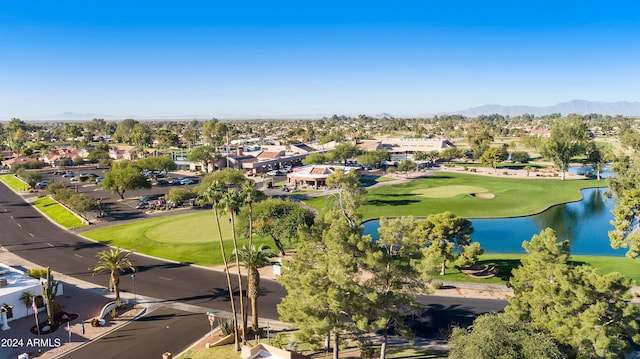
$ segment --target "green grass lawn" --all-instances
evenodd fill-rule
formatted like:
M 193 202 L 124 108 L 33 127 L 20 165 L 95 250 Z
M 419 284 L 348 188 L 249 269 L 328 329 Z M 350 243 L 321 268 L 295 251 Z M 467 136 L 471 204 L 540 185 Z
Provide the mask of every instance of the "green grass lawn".
M 4 175 L 0 175 L 0 180 L 16 191 L 24 191 L 28 189 L 29 187 L 27 184 L 16 177 L 12 174 L 2 174 Z
M 467 218 L 492 218 L 522 216 L 538 213 L 556 204 L 581 200 L 580 189 L 585 188 L 607 186 L 606 181 L 585 180 L 527 179 L 501 178 L 459 173 L 439 172 L 434 177 L 418 179 L 408 182 L 374 188 L 367 190 L 368 203 L 359 209 L 365 220 L 389 216 L 412 216 L 421 217 L 446 211 L 450 211 L 459 216 Z M 325 197 L 316 197 L 304 201 L 318 210 L 325 204 Z M 489 199 L 470 196 L 471 193 L 491 194 L 495 197 Z
M 64 207 L 52 199 L 48 197 L 40 198 L 32 203 L 35 207 L 42 211 L 48 217 L 65 228 L 70 229 L 85 226 L 86 224 Z
M 444 276 L 437 276 L 435 280 L 455 281 L 477 283 L 506 284 L 511 276 L 511 271 L 520 265 L 520 260 L 525 254 L 486 254 L 479 257 L 478 265 L 496 265 L 500 270 L 497 276 L 488 279 L 474 278 L 466 275 L 453 268 L 447 268 L 446 272 Z M 575 264 L 586 264 L 598 269 L 601 274 L 605 274 L 614 272 L 618 272 L 637 283 L 640 283 L 639 261 L 623 257 L 597 256 L 583 256 L 571 255 L 569 261 Z
M 85 236 L 110 245 L 125 248 L 137 252 L 185 263 L 191 263 L 201 265 L 215 265 L 223 263 L 219 243 L 217 228 L 212 211 L 205 211 L 196 213 L 163 217 L 95 230 L 84 233 Z M 233 252 L 233 247 L 230 224 L 227 216 L 221 215 L 220 222 L 224 240 L 225 252 L 228 258 Z M 275 249 L 272 240 L 254 236 L 254 242 L 256 246 L 264 243 Z M 247 244 L 248 240 L 239 238 L 237 244 L 241 247 Z

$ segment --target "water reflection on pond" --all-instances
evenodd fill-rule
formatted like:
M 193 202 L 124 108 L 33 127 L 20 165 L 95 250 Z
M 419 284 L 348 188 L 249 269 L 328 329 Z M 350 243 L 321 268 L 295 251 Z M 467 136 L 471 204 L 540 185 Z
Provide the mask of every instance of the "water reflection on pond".
M 471 219 L 475 231 L 472 237 L 474 241 L 480 242 L 486 253 L 525 253 L 521 243 L 525 240 L 530 240 L 533 235 L 548 227 L 554 228 L 560 240 L 569 239 L 571 243 L 571 254 L 580 255 L 625 256 L 625 249 L 615 250 L 610 247 L 608 236 L 608 231 L 613 228 L 610 222 L 613 218 L 611 211 L 614 206 L 614 201 L 605 197 L 606 188 L 594 188 L 582 190 L 583 200 L 555 206 L 539 214 L 525 217 L 493 219 Z M 371 234 L 373 238 L 377 238 L 378 219 L 365 222 L 365 234 Z

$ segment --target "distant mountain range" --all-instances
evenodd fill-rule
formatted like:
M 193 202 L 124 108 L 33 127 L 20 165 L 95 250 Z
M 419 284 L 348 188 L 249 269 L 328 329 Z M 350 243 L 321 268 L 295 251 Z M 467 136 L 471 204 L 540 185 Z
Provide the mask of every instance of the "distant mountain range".
M 592 113 L 612 116 L 619 115 L 634 117 L 640 117 L 640 102 L 630 102 L 626 101 L 610 102 L 579 100 L 574 100 L 544 107 L 520 105 L 511 106 L 493 105 L 486 105 L 458 111 L 447 112 L 438 114 L 458 114 L 467 117 L 475 117 L 483 115 L 499 114 L 505 116 L 516 116 L 526 114 L 537 116 L 549 115 L 555 113 L 566 115 L 573 113 L 583 115 Z M 108 120 L 118 120 L 129 118 L 140 120 L 181 120 L 198 119 L 202 120 L 214 117 L 227 120 L 232 119 L 292 119 L 319 118 L 332 115 L 306 114 L 272 116 L 250 115 L 232 115 L 218 114 L 218 116 L 204 115 L 161 116 L 138 116 L 134 115 L 118 116 L 106 114 L 84 113 L 65 112 L 59 114 L 36 118 L 30 118 L 26 120 L 49 120 L 88 121 L 94 118 L 102 118 Z M 377 118 L 390 117 L 404 117 L 382 112 L 372 116 Z M 430 114 L 423 117 L 430 117 L 435 114 Z
M 536 116 L 542 116 L 557 113 L 564 115 L 573 113 L 583 115 L 592 113 L 606 115 L 611 115 L 636 116 L 640 116 L 640 102 L 608 102 L 577 100 L 559 103 L 555 105 L 543 107 L 527 106 L 514 106 L 486 105 L 448 113 L 449 114 L 457 114 L 469 117 L 476 117 L 480 115 L 500 114 L 506 116 L 516 116 L 524 114 L 530 114 Z

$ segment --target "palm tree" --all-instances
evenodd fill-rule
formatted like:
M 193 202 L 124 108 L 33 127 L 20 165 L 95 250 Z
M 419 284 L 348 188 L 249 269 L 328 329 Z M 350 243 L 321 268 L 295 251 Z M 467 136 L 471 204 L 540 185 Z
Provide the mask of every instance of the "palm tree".
M 244 202 L 244 203 L 248 205 L 249 213 L 249 248 L 253 248 L 253 237 L 252 237 L 253 219 L 252 213 L 253 207 L 253 203 L 260 199 L 264 197 L 264 193 L 256 189 L 256 185 L 254 181 L 248 180 L 243 182 L 241 190 L 241 196 Z
M 260 295 L 260 275 L 258 269 L 271 264 L 270 258 L 275 257 L 276 253 L 272 251 L 268 246 L 262 244 L 256 249 L 254 245 L 249 247 L 245 246 L 240 249 L 237 252 L 236 258 L 244 265 L 247 270 L 248 276 L 248 280 L 247 297 L 251 299 L 252 322 L 253 328 L 256 332 L 259 328 L 258 317 L 258 298 Z
M 218 181 L 215 181 L 201 193 L 201 198 L 212 204 L 215 219 L 218 233 L 220 249 L 224 264 L 227 282 L 231 305 L 231 309 L 233 314 L 233 319 L 235 343 L 234 347 L 236 351 L 240 350 L 236 312 L 235 303 L 230 275 L 228 271 L 229 267 L 225 253 L 224 243 L 219 218 L 218 210 L 223 194 L 222 187 Z
M 235 227 L 235 215 L 239 209 L 241 201 L 240 196 L 237 190 L 233 188 L 228 188 L 226 193 L 224 194 L 219 202 L 220 207 L 229 214 L 229 219 L 232 229 L 232 234 L 234 250 L 234 254 L 238 252 L 237 237 Z M 238 267 L 238 277 L 240 305 L 240 309 L 242 321 L 242 340 L 244 343 L 247 330 L 247 323 L 244 305 L 243 284 L 241 272 L 239 269 L 240 265 L 238 256 L 236 256 L 236 267 Z
M 93 271 L 93 275 L 104 272 L 110 272 L 109 290 L 112 290 L 115 294 L 117 304 L 120 302 L 119 284 L 120 278 L 120 274 L 129 269 L 135 273 L 136 269 L 129 258 L 131 252 L 124 252 L 119 248 L 111 248 L 111 249 L 99 252 L 96 256 L 99 260 L 97 264 L 89 269 Z
M 26 292 L 22 292 L 21 297 L 20 295 L 19 301 L 24 304 L 27 310 L 27 314 L 29 314 L 29 308 L 31 308 L 33 303 L 34 298 L 35 298 L 33 293 L 28 291 L 24 291 Z

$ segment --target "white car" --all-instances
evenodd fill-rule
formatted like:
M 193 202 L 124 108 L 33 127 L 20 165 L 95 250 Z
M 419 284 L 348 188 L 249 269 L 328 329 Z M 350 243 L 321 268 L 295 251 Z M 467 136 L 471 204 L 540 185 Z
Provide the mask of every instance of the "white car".
M 276 170 L 272 170 L 270 171 L 269 171 L 265 174 L 269 176 L 274 176 L 278 175 L 278 171 Z

